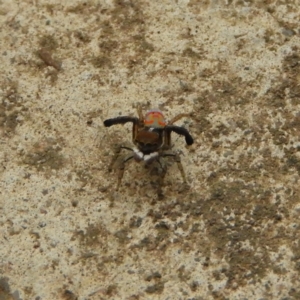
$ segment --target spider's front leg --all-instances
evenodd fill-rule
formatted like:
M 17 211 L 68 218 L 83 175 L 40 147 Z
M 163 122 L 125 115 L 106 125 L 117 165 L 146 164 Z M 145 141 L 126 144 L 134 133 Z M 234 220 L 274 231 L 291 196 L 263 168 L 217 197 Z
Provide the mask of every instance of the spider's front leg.
M 132 134 L 132 139 L 134 140 L 137 134 L 138 129 L 140 125 L 140 119 L 136 117 L 124 116 L 119 116 L 119 117 L 108 119 L 104 121 L 104 126 L 106 127 L 110 127 L 110 126 L 119 124 L 123 125 L 127 123 L 133 123 Z
M 135 117 L 125 116 L 119 116 L 119 117 L 107 119 L 104 121 L 104 125 L 105 127 L 109 127 L 113 125 L 122 124 L 122 125 L 126 123 L 130 122 L 134 124 L 138 123 L 139 121 L 139 119 Z
M 171 148 L 171 133 L 174 132 L 185 137 L 185 140 L 187 145 L 191 145 L 194 143 L 194 139 L 186 128 L 173 125 L 168 125 L 164 128 L 165 136 L 165 147 L 167 148 Z

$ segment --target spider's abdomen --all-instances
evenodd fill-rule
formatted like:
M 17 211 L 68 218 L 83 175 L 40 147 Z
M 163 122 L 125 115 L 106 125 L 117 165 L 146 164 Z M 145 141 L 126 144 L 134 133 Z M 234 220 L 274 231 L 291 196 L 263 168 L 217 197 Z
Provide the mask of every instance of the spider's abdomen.
M 166 122 L 164 117 L 161 111 L 157 109 L 153 110 L 151 110 L 146 113 L 144 120 L 144 124 L 146 127 L 157 128 L 163 128 L 166 126 Z

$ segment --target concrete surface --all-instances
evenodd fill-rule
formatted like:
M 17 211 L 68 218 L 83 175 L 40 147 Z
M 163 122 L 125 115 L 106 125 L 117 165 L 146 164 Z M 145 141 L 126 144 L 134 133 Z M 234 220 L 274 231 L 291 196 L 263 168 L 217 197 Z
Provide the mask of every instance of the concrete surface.
M 207 1 L 185 0 L 141 1 L 1 0 L 0 5 L 0 185 L 0 299 L 81 299 L 194 299 L 276 299 L 285 300 L 300 299 L 300 198 L 299 194 L 300 150 L 300 2 L 296 1 Z M 168 160 L 168 171 L 163 188 L 165 198 L 158 200 L 156 196 L 158 167 L 147 169 L 136 163 L 128 163 L 121 187 L 116 191 L 117 173 L 107 171 L 115 143 L 131 143 L 131 129 L 129 125 L 104 128 L 103 120 L 120 115 L 135 115 L 138 102 L 146 109 L 159 107 L 169 119 L 182 112 L 192 113 L 192 117 L 177 122 L 189 129 L 195 140 L 195 145 L 186 148 L 183 138 L 173 135 L 174 148 L 181 152 L 182 163 L 188 178 L 189 188 L 184 187 L 177 166 Z

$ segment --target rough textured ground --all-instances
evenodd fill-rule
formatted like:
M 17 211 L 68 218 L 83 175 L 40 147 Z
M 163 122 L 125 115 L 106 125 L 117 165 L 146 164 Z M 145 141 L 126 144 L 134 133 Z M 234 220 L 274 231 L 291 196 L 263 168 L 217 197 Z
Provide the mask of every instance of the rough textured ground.
M 234 1 L 209 0 L 145 1 L 1 0 L 0 5 L 0 235 L 0 299 L 33 299 L 37 300 L 58 299 L 194 299 L 276 299 L 285 300 L 300 299 L 300 152 L 300 4 L 298 0 Z M 176 164 L 170 164 L 163 189 L 165 197 L 161 201 L 156 200 L 157 169 L 148 170 L 136 163 L 128 163 L 120 191 L 115 191 L 117 174 L 106 172 L 114 145 L 121 142 L 131 143 L 131 126 L 103 127 L 103 120 L 120 115 L 135 115 L 138 102 L 145 109 L 159 107 L 169 120 L 179 112 L 190 112 L 193 116 L 177 123 L 188 128 L 195 139 L 195 144 L 187 149 L 182 138 L 173 135 L 174 149 L 179 149 L 190 186 L 184 189 Z

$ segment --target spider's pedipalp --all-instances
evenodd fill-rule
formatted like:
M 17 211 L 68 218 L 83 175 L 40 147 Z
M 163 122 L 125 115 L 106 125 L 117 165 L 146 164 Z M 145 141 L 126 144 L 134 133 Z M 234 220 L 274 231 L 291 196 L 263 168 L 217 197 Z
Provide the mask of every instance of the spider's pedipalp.
M 134 155 L 134 159 L 139 162 L 140 161 L 142 161 L 144 157 L 144 155 L 139 149 L 135 148 L 133 149 Z
M 145 155 L 144 156 L 144 160 L 146 163 L 150 163 L 151 162 L 157 158 L 159 157 L 159 153 L 157 152 L 152 152 L 152 153 Z

